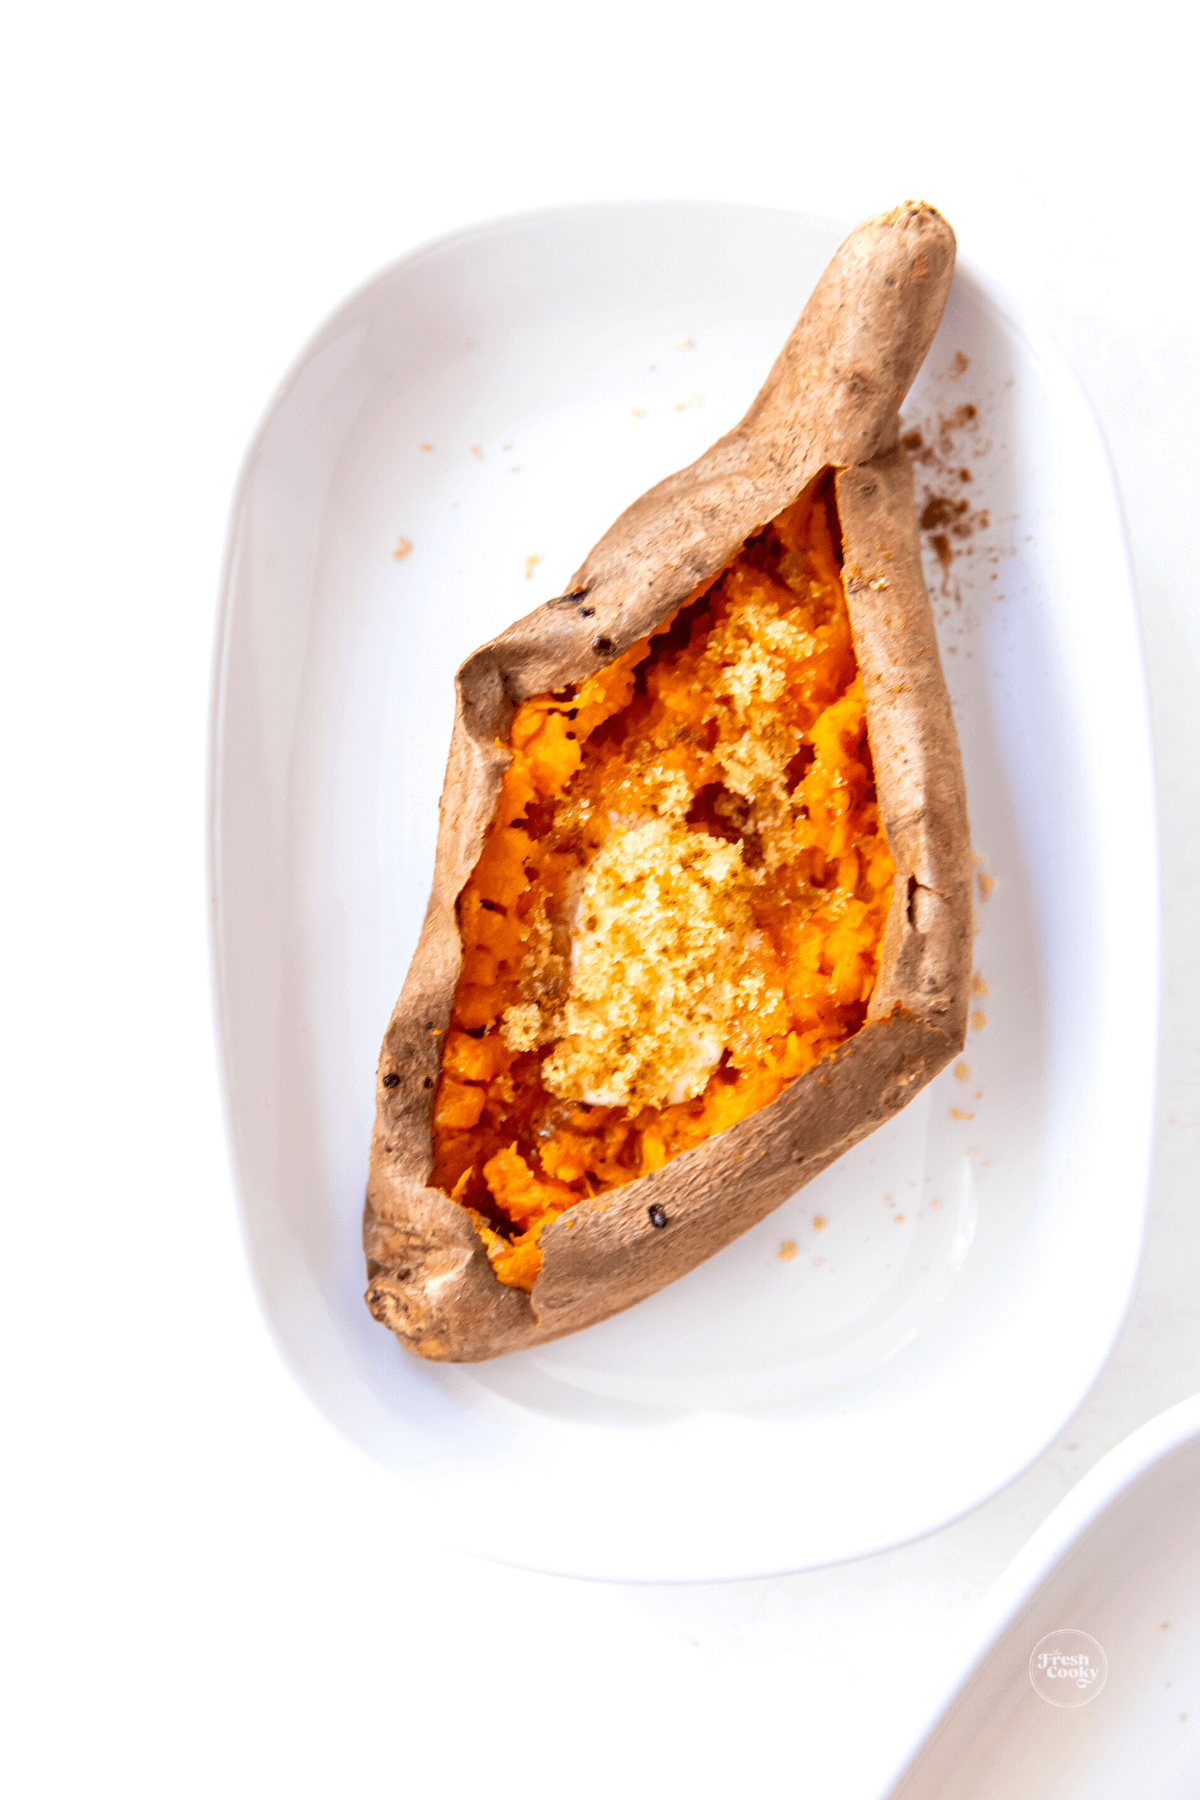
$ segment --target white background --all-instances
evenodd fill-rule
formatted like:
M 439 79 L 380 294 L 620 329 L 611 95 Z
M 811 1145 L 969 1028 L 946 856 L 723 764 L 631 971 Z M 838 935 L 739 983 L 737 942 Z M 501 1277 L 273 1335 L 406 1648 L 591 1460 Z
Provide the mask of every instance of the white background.
M 1200 596 L 1197 592 L 1195 25 L 1172 6 L 792 5 L 435 6 L 227 4 L 42 6 L 9 17 L 4 55 L 4 451 L 6 1005 L 4 1094 L 7 1654 L 4 1760 L 14 1795 L 581 1795 L 872 1797 L 929 1698 L 959 1622 L 1065 1490 L 1129 1429 L 1200 1385 L 1200 965 L 1194 924 L 1200 880 Z M 1094 1392 L 1051 1451 L 991 1504 L 935 1537 L 858 1566 L 723 1587 L 601 1587 L 529 1575 L 435 1548 L 411 1535 L 391 1484 L 314 1415 L 275 1356 L 244 1267 L 220 1128 L 209 1018 L 202 827 L 209 658 L 227 508 L 242 451 L 277 380 L 315 325 L 349 288 L 418 241 L 487 216 L 571 200 L 688 195 L 777 204 L 850 222 L 915 194 L 947 212 L 965 253 L 1042 312 L 1079 368 L 1108 434 L 1125 498 L 1146 641 L 1161 807 L 1165 946 L 1160 1113 L 1144 1271 L 1124 1333 Z M 1142 954 L 1141 871 L 1112 869 L 1128 898 L 1130 959 Z

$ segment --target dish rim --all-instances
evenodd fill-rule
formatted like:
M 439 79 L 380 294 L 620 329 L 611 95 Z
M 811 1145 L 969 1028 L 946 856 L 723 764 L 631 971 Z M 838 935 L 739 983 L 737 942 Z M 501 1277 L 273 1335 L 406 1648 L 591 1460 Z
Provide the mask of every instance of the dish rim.
M 887 1800 L 902 1784 L 943 1723 L 1010 1628 L 1037 1599 L 1069 1554 L 1082 1543 L 1090 1530 L 1142 1479 L 1180 1450 L 1200 1439 L 1200 1393 L 1192 1394 L 1149 1419 L 1108 1450 L 1062 1498 L 972 1610 L 963 1631 L 953 1673 L 942 1678 L 936 1698 L 927 1708 L 924 1722 L 896 1765 L 880 1795 Z

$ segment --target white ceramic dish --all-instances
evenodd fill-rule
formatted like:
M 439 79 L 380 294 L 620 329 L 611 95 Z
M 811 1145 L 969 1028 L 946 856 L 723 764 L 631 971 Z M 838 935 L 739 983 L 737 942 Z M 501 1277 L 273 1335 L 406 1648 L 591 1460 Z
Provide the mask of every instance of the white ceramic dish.
M 565 210 L 497 223 L 415 252 L 354 295 L 315 337 L 278 393 L 246 461 L 232 525 L 214 710 L 212 837 L 216 986 L 230 1125 L 250 1256 L 264 1305 L 295 1375 L 330 1421 L 394 1473 L 428 1526 L 505 1561 L 581 1575 L 643 1580 L 745 1576 L 851 1559 L 928 1531 L 986 1498 L 1032 1460 L 1071 1413 L 1101 1367 L 1126 1305 L 1140 1242 L 1149 1138 L 1157 973 L 1156 848 L 1140 651 L 1117 496 L 1097 425 L 1056 348 L 976 273 L 958 275 L 942 330 L 906 412 L 941 448 L 919 477 L 952 521 L 930 531 L 930 567 L 964 750 L 974 841 L 994 890 L 981 905 L 976 959 L 987 988 L 961 1082 L 949 1070 L 906 1112 L 709 1264 L 633 1311 L 552 1346 L 473 1368 L 432 1367 L 405 1355 L 363 1306 L 359 1227 L 377 1048 L 426 906 L 455 664 L 479 642 L 562 586 L 620 508 L 735 422 L 757 388 L 841 233 L 795 215 L 724 205 L 666 203 Z M 944 571 L 934 538 L 957 555 Z
M 932 1728 L 890 1796 L 894 1800 L 1123 1800 L 1139 1794 L 1159 1800 L 1195 1800 L 1200 1782 L 1200 1395 L 1151 1420 L 1102 1459 L 1054 1511 L 982 1603 L 972 1624 L 960 1673 Z M 1051 1706 L 1036 1692 L 1029 1673 L 1031 1652 L 1048 1635 L 1073 1626 L 1098 1641 L 1107 1662 L 1107 1678 L 1097 1694 L 1076 1708 Z

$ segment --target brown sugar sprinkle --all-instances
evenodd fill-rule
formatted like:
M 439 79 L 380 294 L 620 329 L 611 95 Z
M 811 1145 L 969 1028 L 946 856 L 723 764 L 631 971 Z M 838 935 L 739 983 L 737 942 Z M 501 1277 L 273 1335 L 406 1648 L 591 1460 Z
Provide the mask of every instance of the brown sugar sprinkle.
M 392 553 L 393 557 L 398 560 L 408 555 L 413 549 L 413 542 L 405 536 L 400 536 Z
M 428 452 L 432 451 L 434 447 L 433 443 L 428 441 L 423 441 L 420 445 L 420 449 L 423 451 Z
M 788 1262 L 794 1260 L 798 1253 L 798 1246 L 796 1240 L 790 1239 L 782 1241 L 778 1253 L 779 1261 Z
M 828 1223 L 827 1219 L 821 1215 L 814 1215 L 812 1222 L 814 1230 L 819 1231 L 825 1229 Z
M 965 499 L 955 501 L 939 495 L 932 495 L 927 501 L 920 517 L 921 530 L 931 531 L 942 527 L 955 525 L 969 510 L 969 501 Z M 970 479 L 970 471 L 959 470 L 960 478 Z
M 956 1106 L 950 1107 L 950 1114 L 953 1119 L 961 1121 L 969 1121 L 974 1119 L 974 1113 L 967 1112 Z
M 977 453 L 983 453 L 988 445 L 978 443 L 979 420 L 977 407 L 969 402 L 905 432 L 900 440 L 920 470 L 927 472 L 920 514 L 920 526 L 942 569 L 942 593 L 950 592 L 950 572 L 955 557 L 974 534 L 991 526 L 988 509 L 972 509 L 971 500 L 962 494 L 963 487 L 974 483 L 974 471 L 963 461 L 962 435 L 972 436 Z M 969 366 L 964 357 L 960 368 L 955 360 L 944 374 L 954 380 Z
M 956 1064 L 954 1072 L 955 1078 L 961 1082 L 965 1082 L 969 1081 L 971 1072 L 968 1064 L 964 1061 L 961 1061 Z
M 970 993 L 978 996 L 987 995 L 990 991 L 980 972 L 976 970 L 972 976 Z
M 987 1022 L 986 1016 L 982 1010 L 975 1009 L 970 1016 L 970 1024 L 972 1029 L 979 1030 L 983 1028 Z
M 995 878 L 983 872 L 979 872 L 976 876 L 980 899 L 984 901 L 989 899 L 996 885 Z

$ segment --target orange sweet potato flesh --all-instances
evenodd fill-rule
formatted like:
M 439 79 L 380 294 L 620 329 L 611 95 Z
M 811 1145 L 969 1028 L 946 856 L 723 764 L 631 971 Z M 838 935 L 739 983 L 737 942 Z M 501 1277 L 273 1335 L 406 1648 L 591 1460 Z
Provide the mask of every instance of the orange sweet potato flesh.
M 746 418 L 702 457 L 630 506 L 590 554 L 566 593 L 474 653 L 460 671 L 433 886 L 423 933 L 383 1043 L 364 1227 L 371 1311 L 412 1351 L 438 1360 L 479 1360 L 550 1340 L 631 1306 L 719 1250 L 900 1107 L 960 1049 L 965 1032 L 971 937 L 968 830 L 960 759 L 921 567 L 910 467 L 899 443 L 898 408 L 935 334 L 953 273 L 954 233 L 932 207 L 912 202 L 857 228 L 836 253 Z M 725 714 L 757 720 L 751 754 L 731 745 Z
M 880 824 L 865 714 L 843 585 L 833 482 L 826 476 L 740 551 L 716 583 L 594 677 L 563 692 L 532 697 L 515 712 L 507 743 L 512 753 L 482 853 L 458 903 L 464 956 L 435 1101 L 431 1182 L 472 1209 L 498 1279 L 530 1290 L 541 1267 L 542 1228 L 580 1201 L 636 1181 L 764 1106 L 862 1025 L 875 983 L 895 870 Z M 548 1089 L 542 1078 L 546 1049 L 506 1041 L 504 1015 L 534 993 L 552 1001 L 568 981 L 563 955 L 532 975 L 538 911 L 563 938 L 570 886 L 633 818 L 655 818 L 663 792 L 687 810 L 675 843 L 732 843 L 752 925 L 735 961 L 752 1004 L 734 1015 L 717 1065 L 688 1099 L 638 1105 L 622 1093 L 606 1106 Z M 614 981 L 628 981 L 631 959 L 651 989 L 633 1012 L 634 1030 L 663 999 L 664 955 L 689 949 L 670 920 L 655 962 L 644 941 L 617 947 Z

